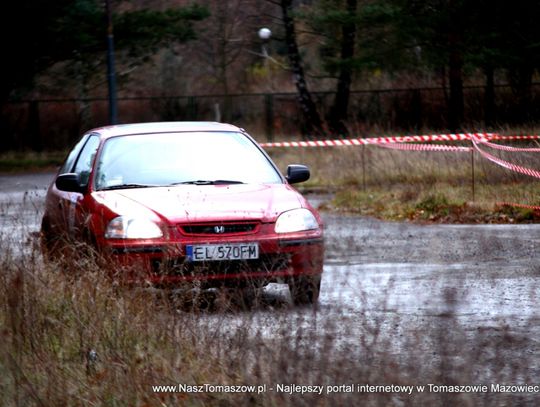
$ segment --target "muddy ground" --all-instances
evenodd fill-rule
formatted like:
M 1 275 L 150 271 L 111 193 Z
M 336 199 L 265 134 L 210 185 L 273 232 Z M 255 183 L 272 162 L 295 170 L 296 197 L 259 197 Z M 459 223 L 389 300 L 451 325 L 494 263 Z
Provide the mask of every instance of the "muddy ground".
M 377 368 L 386 371 L 395 364 L 396 380 L 418 385 L 450 383 L 474 385 L 519 384 L 540 385 L 540 312 L 538 301 L 540 294 L 540 225 L 424 225 L 386 222 L 370 218 L 323 213 L 326 226 L 326 257 L 321 297 L 318 310 L 291 307 L 288 291 L 278 284 L 267 287 L 260 303 L 251 310 L 253 324 L 261 328 L 258 332 L 272 340 L 286 340 L 286 335 L 271 328 L 287 318 L 296 318 L 316 347 L 324 348 L 330 340 L 332 352 L 345 352 L 362 361 L 368 351 L 380 358 L 369 359 Z M 46 186 L 53 174 L 0 175 L 0 239 L 24 250 L 30 248 L 39 225 Z M 478 394 L 449 394 L 447 401 L 469 400 L 466 405 L 501 405 L 506 404 L 536 405 L 540 400 L 540 391 L 500 391 L 501 387 L 490 387 L 489 391 Z M 215 319 L 229 328 L 244 317 L 234 313 L 223 315 L 209 314 L 207 319 Z M 397 393 L 394 400 L 396 404 L 409 405 L 415 396 Z M 322 195 L 309 196 L 316 206 L 330 198 Z M 324 379 L 338 385 L 343 378 L 337 376 Z

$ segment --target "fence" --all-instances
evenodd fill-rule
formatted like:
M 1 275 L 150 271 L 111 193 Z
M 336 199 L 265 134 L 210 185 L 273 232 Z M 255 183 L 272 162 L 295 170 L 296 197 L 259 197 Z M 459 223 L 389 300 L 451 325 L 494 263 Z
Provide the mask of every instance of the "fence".
M 269 94 L 208 95 L 196 96 L 118 98 L 119 122 L 124 123 L 145 121 L 192 120 L 214 120 L 228 122 L 244 127 L 259 140 L 290 139 L 302 133 L 302 118 L 295 93 L 275 93 Z M 0 150 L 14 150 L 31 148 L 38 151 L 44 149 L 62 149 L 72 144 L 84 130 L 108 124 L 108 102 L 106 98 L 87 99 L 61 99 L 13 101 L 3 106 L 0 122 L 1 139 Z M 350 129 L 357 136 L 367 136 L 371 131 L 418 132 L 425 128 L 431 131 L 447 130 L 447 88 L 424 88 L 419 89 L 396 89 L 369 91 L 356 91 L 351 93 L 349 112 Z M 534 84 L 526 101 L 520 99 L 508 85 L 496 86 L 494 105 L 497 125 L 514 125 L 536 123 L 540 118 L 540 84 Z M 484 87 L 465 87 L 464 91 L 465 109 L 463 127 L 470 130 L 485 126 Z M 328 113 L 334 96 L 333 92 L 316 92 L 312 94 L 323 117 Z

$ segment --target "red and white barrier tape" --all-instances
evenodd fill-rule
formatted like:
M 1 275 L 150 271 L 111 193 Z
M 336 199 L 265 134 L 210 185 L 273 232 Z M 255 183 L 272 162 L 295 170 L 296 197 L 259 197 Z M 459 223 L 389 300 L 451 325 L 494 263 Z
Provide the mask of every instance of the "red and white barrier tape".
M 272 142 L 260 143 L 261 147 L 265 148 L 280 147 L 325 147 L 348 146 L 355 146 L 377 144 L 377 145 L 384 144 L 398 143 L 421 142 L 446 141 L 469 141 L 474 137 L 481 140 L 491 141 L 496 140 L 535 140 L 540 139 L 540 135 L 512 135 L 506 136 L 493 133 L 458 133 L 456 134 L 440 134 L 424 135 L 402 136 L 381 137 L 367 138 L 339 139 L 316 140 L 300 141 L 278 142 Z
M 502 135 L 494 133 L 460 133 L 456 134 L 441 134 L 387 137 L 318 140 L 262 143 L 259 145 L 264 148 L 281 147 L 326 147 L 372 145 L 392 149 L 414 151 L 450 151 L 463 152 L 478 151 L 480 155 L 496 164 L 513 171 L 540 179 L 540 171 L 514 164 L 494 156 L 482 150 L 479 144 L 495 149 L 512 152 L 540 152 L 540 148 L 516 147 L 502 145 L 490 142 L 494 140 L 540 140 L 540 135 Z M 406 143 L 430 142 L 435 141 L 471 141 L 473 147 L 421 144 L 408 144 Z M 540 211 L 540 206 L 511 203 L 497 203 L 497 205 L 518 207 Z
M 489 138 L 492 140 L 536 140 L 540 139 L 540 135 L 508 135 L 492 134 L 492 137 Z
M 378 144 L 375 146 L 390 149 L 402 150 L 411 151 L 450 151 L 469 152 L 473 150 L 473 148 L 469 147 L 442 145 L 418 144 L 392 143 L 385 144 Z
M 540 148 L 536 148 L 532 147 L 532 148 L 527 147 L 525 148 L 519 147 L 515 147 L 492 143 L 483 139 L 477 141 L 481 142 L 484 146 L 485 145 L 491 148 L 505 151 L 514 152 L 540 152 Z
M 493 162 L 503 167 L 519 173 L 534 177 L 540 179 L 540 171 L 517 165 L 501 159 L 490 154 L 486 152 L 479 148 L 478 143 L 482 142 L 481 140 L 474 137 L 472 137 L 471 140 L 475 149 L 484 157 Z
M 402 136 L 383 137 L 369 138 L 357 139 L 362 144 L 385 144 L 398 143 L 421 142 L 444 141 L 467 141 L 471 139 L 471 135 L 466 133 L 460 133 L 456 134 L 440 134 L 424 135 Z M 491 135 L 490 133 L 486 133 L 481 135 L 487 139 L 490 139 Z M 333 140 L 334 142 L 340 140 Z
M 308 141 L 277 142 L 260 144 L 262 148 L 281 147 L 326 147 L 372 145 L 391 149 L 413 151 L 448 151 L 463 152 L 478 151 L 480 155 L 496 164 L 513 171 L 540 179 L 540 171 L 514 164 L 494 156 L 482 150 L 478 145 L 481 144 L 494 149 L 511 152 L 540 152 L 540 148 L 516 147 L 502 145 L 490 142 L 494 140 L 540 140 L 540 135 L 511 135 L 507 136 L 490 133 L 460 133 L 458 134 L 449 134 L 435 135 L 364 138 Z M 423 144 L 409 144 L 407 143 L 429 142 L 434 141 L 470 141 L 473 147 Z M 540 206 L 503 202 L 496 205 L 503 206 L 510 206 L 540 211 Z
M 260 146 L 264 148 L 279 147 L 325 147 L 348 146 L 355 146 L 377 144 L 404 143 L 415 142 L 448 141 L 467 141 L 471 139 L 471 134 L 460 133 L 458 134 L 452 134 L 400 136 L 385 137 L 365 138 L 343 139 L 312 140 L 304 141 L 274 142 L 261 143 Z M 480 136 L 487 139 L 491 139 L 492 134 L 488 133 L 484 133 Z

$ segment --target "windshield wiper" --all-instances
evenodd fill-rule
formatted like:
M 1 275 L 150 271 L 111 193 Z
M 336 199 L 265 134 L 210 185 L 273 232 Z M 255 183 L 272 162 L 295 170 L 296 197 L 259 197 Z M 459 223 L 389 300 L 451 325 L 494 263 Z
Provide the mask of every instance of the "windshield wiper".
M 144 184 L 131 183 L 127 184 L 112 185 L 98 189 L 101 190 L 111 190 L 126 189 L 143 188 L 154 187 L 158 187 L 159 185 Z
M 242 181 L 232 180 L 191 180 L 193 181 L 188 181 L 178 182 L 170 184 L 171 185 L 218 185 L 237 184 L 243 184 L 243 182 Z

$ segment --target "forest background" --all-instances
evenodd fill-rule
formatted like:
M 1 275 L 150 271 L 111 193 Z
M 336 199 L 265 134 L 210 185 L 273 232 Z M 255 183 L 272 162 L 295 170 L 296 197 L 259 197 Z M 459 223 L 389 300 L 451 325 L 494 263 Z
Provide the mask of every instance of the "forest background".
M 114 39 L 119 123 L 164 120 L 214 120 L 231 122 L 245 128 L 260 139 L 368 136 L 392 133 L 479 131 L 534 128 L 540 116 L 540 87 L 536 82 L 540 65 L 540 32 L 537 28 L 540 4 L 536 1 L 475 0 L 236 0 L 166 1 L 160 0 L 110 1 Z M 89 128 L 108 124 L 107 27 L 106 2 L 94 0 L 62 0 L 51 2 L 25 0 L 4 4 L 0 33 L 5 59 L 0 85 L 0 150 L 57 150 L 66 148 Z M 263 26 L 273 31 L 269 40 L 261 39 L 257 34 Z

